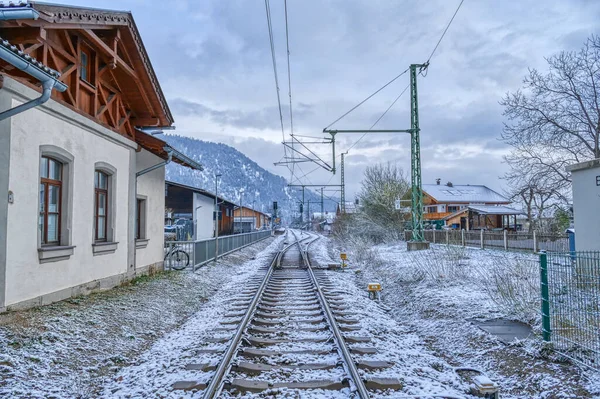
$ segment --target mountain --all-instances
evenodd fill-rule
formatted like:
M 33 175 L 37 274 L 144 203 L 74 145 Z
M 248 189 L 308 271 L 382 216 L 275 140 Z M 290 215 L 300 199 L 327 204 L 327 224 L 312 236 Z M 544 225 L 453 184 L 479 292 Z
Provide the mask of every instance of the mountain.
M 236 149 L 225 144 L 209 142 L 192 138 L 175 135 L 166 135 L 161 137 L 175 148 L 204 166 L 204 171 L 195 171 L 172 162 L 166 166 L 166 180 L 204 189 L 211 192 L 215 192 L 215 173 L 221 173 L 218 194 L 232 202 L 240 204 L 240 192 L 244 192 L 240 205 L 252 207 L 258 210 L 269 213 L 273 212 L 272 205 L 274 200 L 278 202 L 278 215 L 288 222 L 297 215 L 302 195 L 297 189 L 289 188 L 287 180 L 264 169 L 255 162 Z M 310 202 L 311 213 L 315 211 L 320 212 L 320 195 L 307 189 L 305 193 L 305 207 Z M 324 202 L 325 210 L 331 212 L 335 211 L 336 204 L 327 198 Z

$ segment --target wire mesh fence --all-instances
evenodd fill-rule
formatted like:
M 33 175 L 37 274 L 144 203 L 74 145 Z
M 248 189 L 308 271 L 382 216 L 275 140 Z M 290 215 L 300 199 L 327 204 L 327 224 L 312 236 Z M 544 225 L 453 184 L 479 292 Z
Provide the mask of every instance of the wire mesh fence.
M 577 363 L 600 370 L 600 252 L 562 252 L 558 253 L 540 253 L 540 265 L 542 304 L 542 323 L 544 339 L 552 343 L 554 350 Z
M 568 234 L 557 233 L 553 234 L 540 234 L 536 232 L 527 233 L 503 231 L 472 230 L 470 231 L 463 230 L 424 230 L 424 239 L 432 243 L 440 244 L 457 245 L 481 248 L 491 248 L 518 251 L 526 251 L 537 252 L 541 251 L 552 252 L 567 252 L 571 250 L 571 244 Z M 406 241 L 410 241 L 413 233 L 409 230 L 404 232 Z
M 184 266 L 192 265 L 193 271 L 198 267 L 219 257 L 271 236 L 271 229 L 249 233 L 225 236 L 219 237 L 217 243 L 217 239 L 213 238 L 195 241 L 165 241 L 165 269 L 178 269 L 189 257 L 189 263 Z M 176 257 L 170 255 L 175 253 L 177 253 Z

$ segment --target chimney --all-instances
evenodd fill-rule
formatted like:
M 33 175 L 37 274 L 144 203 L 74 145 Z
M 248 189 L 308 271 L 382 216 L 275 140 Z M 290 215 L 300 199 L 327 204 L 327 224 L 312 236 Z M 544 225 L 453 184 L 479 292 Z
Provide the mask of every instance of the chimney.
M 453 183 L 449 181 L 449 182 L 446 183 L 446 186 L 451 187 L 453 187 Z
M 441 178 L 437 178 L 436 180 L 436 184 L 439 185 L 440 185 L 441 181 Z

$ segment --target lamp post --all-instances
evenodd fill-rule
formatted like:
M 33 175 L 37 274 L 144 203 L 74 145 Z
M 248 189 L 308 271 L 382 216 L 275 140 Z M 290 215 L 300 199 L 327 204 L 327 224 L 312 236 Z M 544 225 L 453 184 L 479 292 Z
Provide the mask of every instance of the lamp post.
M 218 248 L 219 240 L 218 242 L 219 232 L 219 223 L 218 190 L 218 183 L 221 176 L 221 174 L 215 174 L 215 262 L 217 262 L 218 258 Z

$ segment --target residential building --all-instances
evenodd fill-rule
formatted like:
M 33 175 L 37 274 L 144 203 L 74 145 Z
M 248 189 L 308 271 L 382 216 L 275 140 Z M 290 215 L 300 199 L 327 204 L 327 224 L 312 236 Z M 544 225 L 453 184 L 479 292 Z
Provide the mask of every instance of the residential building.
M 234 233 L 248 233 L 256 230 L 267 229 L 271 228 L 271 215 L 246 207 L 237 206 L 234 210 Z
M 233 234 L 233 216 L 235 204 L 220 197 L 215 196 L 215 194 L 205 190 L 169 181 L 165 183 L 165 205 L 171 214 L 170 218 L 173 224 L 177 226 L 177 221 L 189 220 L 192 227 L 188 234 L 177 234 L 179 240 L 190 239 L 200 240 L 203 239 L 215 237 L 215 200 L 217 200 L 217 205 L 219 212 L 219 216 L 218 227 L 220 236 Z M 181 227 L 186 223 L 180 223 Z
M 140 37 L 131 13 L 37 3 L 24 6 L 5 5 L 0 26 L 0 73 L 3 81 L 0 90 L 0 235 L 0 310 L 21 308 L 47 303 L 117 285 L 141 273 L 163 266 L 164 165 L 171 161 L 197 169 L 202 167 L 161 140 L 143 132 L 145 125 L 156 129 L 173 125 L 173 119 Z M 19 20 L 5 20 L 19 8 Z
M 483 185 L 455 185 L 449 182 L 443 186 L 438 180 L 437 184 L 422 184 L 424 209 L 423 218 L 424 222 L 430 224 L 441 221 L 447 226 L 457 229 L 471 230 L 476 229 L 502 229 L 506 228 L 517 229 L 516 216 L 522 214 L 522 212 L 509 206 L 511 201 L 502 195 Z

